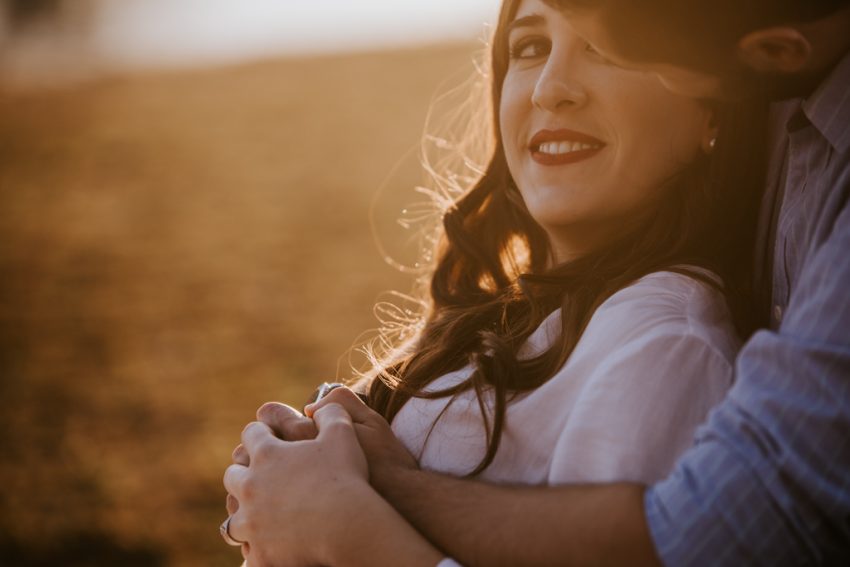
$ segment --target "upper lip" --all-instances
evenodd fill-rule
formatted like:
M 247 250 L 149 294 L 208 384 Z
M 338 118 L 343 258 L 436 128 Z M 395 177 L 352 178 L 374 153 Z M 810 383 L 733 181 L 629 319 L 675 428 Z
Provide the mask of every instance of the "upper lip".
M 555 130 L 543 129 L 534 134 L 529 143 L 529 147 L 533 150 L 538 149 L 540 145 L 547 142 L 558 141 L 578 142 L 598 146 L 606 145 L 603 141 L 584 133 L 568 129 L 559 129 Z

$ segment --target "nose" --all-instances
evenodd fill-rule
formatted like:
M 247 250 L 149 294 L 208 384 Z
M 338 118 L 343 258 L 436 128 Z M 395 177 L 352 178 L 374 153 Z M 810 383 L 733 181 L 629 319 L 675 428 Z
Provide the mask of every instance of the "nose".
M 572 61 L 569 54 L 552 50 L 538 78 L 532 93 L 532 104 L 540 109 L 553 112 L 562 108 L 583 105 L 587 99 L 587 92 L 579 77 L 576 62 Z

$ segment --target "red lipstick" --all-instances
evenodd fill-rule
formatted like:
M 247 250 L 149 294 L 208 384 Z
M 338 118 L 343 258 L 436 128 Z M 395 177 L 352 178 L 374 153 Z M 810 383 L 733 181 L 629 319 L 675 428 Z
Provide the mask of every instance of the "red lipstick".
M 542 165 L 561 165 L 575 163 L 593 157 L 607 145 L 602 141 L 592 136 L 579 132 L 567 129 L 559 129 L 557 130 L 540 130 L 531 139 L 529 146 L 533 160 Z

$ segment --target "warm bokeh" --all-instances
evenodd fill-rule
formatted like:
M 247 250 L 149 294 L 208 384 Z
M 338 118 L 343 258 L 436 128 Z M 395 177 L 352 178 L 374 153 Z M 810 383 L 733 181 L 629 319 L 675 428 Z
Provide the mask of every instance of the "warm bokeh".
M 1 88 L 0 93 L 0 487 L 0 565 L 235 565 L 240 554 L 224 545 L 216 531 L 225 514 L 221 476 L 244 425 L 267 398 L 300 404 L 318 382 L 348 374 L 345 353 L 362 331 L 376 327 L 371 308 L 382 291 L 409 288 L 409 280 L 385 264 L 372 239 L 368 209 L 386 175 L 402 160 L 377 202 L 376 219 L 395 219 L 404 203 L 422 198 L 412 190 L 423 178 L 415 153 L 431 98 L 441 81 L 470 74 L 473 45 L 303 59 L 282 59 L 225 68 L 104 78 L 47 89 Z

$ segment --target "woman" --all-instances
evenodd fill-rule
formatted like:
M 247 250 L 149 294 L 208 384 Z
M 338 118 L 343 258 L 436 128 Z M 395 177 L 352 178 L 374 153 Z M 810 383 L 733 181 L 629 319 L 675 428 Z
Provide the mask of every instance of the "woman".
M 368 390 L 369 406 L 390 423 L 395 434 L 423 468 L 503 482 L 531 484 L 620 481 L 649 483 L 666 475 L 678 454 L 692 442 L 694 430 L 731 385 L 733 359 L 740 340 L 732 321 L 746 332 L 740 266 L 749 262 L 749 204 L 761 169 L 743 149 L 762 147 L 754 138 L 759 131 L 705 104 L 668 93 L 653 75 L 622 69 L 601 57 L 573 31 L 566 16 L 539 0 L 505 1 L 491 50 L 496 149 L 481 179 L 444 216 L 445 236 L 430 286 L 430 306 L 409 342 L 378 366 Z M 242 436 L 248 451 L 238 451 L 224 482 L 241 507 L 229 525 L 230 534 L 267 553 L 262 535 L 295 527 L 256 496 L 246 503 L 245 482 L 269 498 L 275 491 L 251 478 L 248 455 L 263 432 L 253 425 Z M 376 417 L 341 393 L 328 399 L 342 402 L 361 424 Z M 368 439 L 360 436 L 376 480 Z M 339 510 L 339 503 L 329 502 L 316 513 Z M 305 456 L 304 471 L 321 459 Z M 738 156 L 749 167 L 740 168 L 729 156 Z

